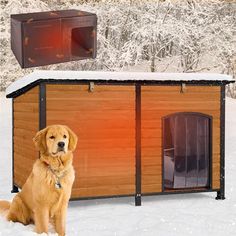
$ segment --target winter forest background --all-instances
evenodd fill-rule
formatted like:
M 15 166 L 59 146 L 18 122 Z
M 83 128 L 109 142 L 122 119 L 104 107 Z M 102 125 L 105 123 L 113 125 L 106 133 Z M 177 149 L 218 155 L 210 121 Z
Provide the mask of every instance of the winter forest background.
M 229 74 L 236 78 L 236 0 L 115 0 L 20 0 L 1 0 L 0 19 L 0 42 L 1 46 L 0 63 L 0 90 L 4 90 L 13 81 L 34 70 L 35 69 L 26 69 L 22 70 L 18 64 L 10 48 L 10 14 L 50 10 L 69 9 L 78 9 L 96 13 L 98 17 L 98 52 L 96 60 L 88 60 L 51 65 L 41 67 L 42 69 L 65 70 L 99 70 L 120 71 L 124 70 L 137 71 L 166 72 L 213 72 Z M 236 85 L 231 85 L 227 90 L 227 95 L 236 98 Z

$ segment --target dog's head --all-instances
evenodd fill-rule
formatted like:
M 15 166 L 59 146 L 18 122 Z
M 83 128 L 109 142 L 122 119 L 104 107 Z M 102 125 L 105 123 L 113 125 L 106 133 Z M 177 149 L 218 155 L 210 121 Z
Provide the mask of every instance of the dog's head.
M 33 139 L 34 142 L 36 147 L 40 152 L 42 154 L 47 154 L 51 156 L 60 156 L 65 154 L 69 151 L 71 152 L 75 150 L 77 143 L 77 137 L 75 133 L 68 127 L 63 125 L 51 125 L 42 130 L 39 131 Z

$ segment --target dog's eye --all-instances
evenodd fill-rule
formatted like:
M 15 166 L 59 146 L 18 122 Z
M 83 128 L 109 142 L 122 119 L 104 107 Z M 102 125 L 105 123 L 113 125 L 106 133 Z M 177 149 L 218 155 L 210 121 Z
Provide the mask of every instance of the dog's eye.
M 64 134 L 63 138 L 67 138 L 66 134 L 65 136 Z
M 52 139 L 55 139 L 55 136 L 51 136 L 48 138 Z

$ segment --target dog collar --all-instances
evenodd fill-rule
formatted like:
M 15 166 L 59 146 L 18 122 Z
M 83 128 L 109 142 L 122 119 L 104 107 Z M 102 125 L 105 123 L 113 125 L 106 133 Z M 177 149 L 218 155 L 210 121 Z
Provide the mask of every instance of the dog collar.
M 56 172 L 52 169 L 50 165 L 48 165 L 48 168 L 51 172 L 55 178 L 55 188 L 58 189 L 62 189 L 61 180 L 66 174 L 67 171 L 64 171 L 60 176 L 56 174 Z

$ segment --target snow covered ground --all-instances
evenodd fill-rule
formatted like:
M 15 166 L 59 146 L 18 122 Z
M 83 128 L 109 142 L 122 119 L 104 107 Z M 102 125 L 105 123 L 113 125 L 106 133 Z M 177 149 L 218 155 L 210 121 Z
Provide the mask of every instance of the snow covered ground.
M 179 195 L 155 196 L 143 197 L 141 207 L 135 207 L 133 197 L 118 198 L 112 199 L 94 200 L 70 202 L 69 207 L 67 221 L 67 235 L 70 236 L 132 236 L 153 236 L 174 236 L 179 235 L 183 236 L 187 235 L 206 236 L 210 235 L 219 236 L 223 235 L 226 236 L 235 235 L 236 229 L 236 100 L 227 98 L 226 111 L 226 200 L 220 201 L 215 200 L 216 193 L 202 193 Z M 11 187 L 11 103 L 10 99 L 5 99 L 5 94 L 1 92 L 0 97 L 0 199 L 6 199 L 11 200 L 14 195 L 10 193 Z M 35 235 L 33 225 L 27 226 L 17 223 L 7 222 L 2 218 L 0 218 L 0 236 L 16 235 L 21 236 Z M 53 229 L 51 231 L 53 236 Z

